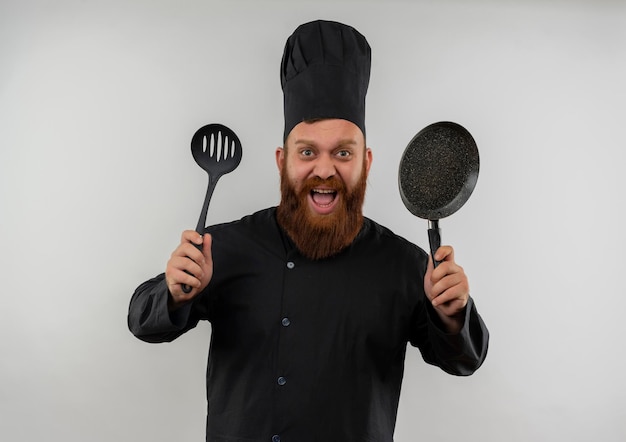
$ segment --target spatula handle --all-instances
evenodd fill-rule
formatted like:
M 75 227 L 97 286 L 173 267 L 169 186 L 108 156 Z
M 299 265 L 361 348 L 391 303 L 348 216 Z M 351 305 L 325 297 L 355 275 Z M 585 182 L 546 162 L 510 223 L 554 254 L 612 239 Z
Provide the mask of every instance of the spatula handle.
M 428 233 L 430 249 L 433 262 L 435 269 L 439 264 L 440 262 L 434 259 L 435 254 L 441 245 L 441 230 L 438 225 L 438 220 L 429 220 L 429 226 Z
M 212 177 L 214 176 L 209 175 L 208 185 L 200 215 L 198 221 L 196 228 L 196 232 L 202 235 L 205 229 L 208 210 L 213 193 L 218 180 L 221 177 L 219 176 Z
M 208 209 L 217 181 L 219 178 L 219 176 L 215 177 L 215 178 L 209 175 L 209 179 L 204 201 L 196 228 L 196 232 L 203 236 L 204 233 Z M 192 288 L 184 283 L 182 287 L 183 292 L 187 294 L 191 292 Z M 198 250 L 202 251 L 202 245 L 194 244 Z

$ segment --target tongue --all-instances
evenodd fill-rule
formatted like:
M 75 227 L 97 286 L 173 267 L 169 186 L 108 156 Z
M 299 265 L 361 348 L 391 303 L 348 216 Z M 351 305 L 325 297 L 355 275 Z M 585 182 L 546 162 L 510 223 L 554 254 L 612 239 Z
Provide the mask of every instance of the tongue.
M 313 192 L 312 198 L 315 203 L 322 206 L 330 204 L 334 200 L 335 196 L 334 193 L 323 193 Z

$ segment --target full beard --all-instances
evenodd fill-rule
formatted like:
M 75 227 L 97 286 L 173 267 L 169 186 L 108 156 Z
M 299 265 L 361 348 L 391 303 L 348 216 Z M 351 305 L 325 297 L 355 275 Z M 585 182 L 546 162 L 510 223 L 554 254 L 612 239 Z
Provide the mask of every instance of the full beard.
M 287 176 L 286 167 L 283 167 L 281 174 L 281 202 L 277 209 L 277 219 L 279 224 L 287 233 L 302 255 L 310 259 L 317 260 L 334 256 L 343 250 L 353 242 L 362 227 L 363 221 L 362 209 L 365 196 L 367 174 L 364 166 L 362 175 L 353 189 L 348 190 L 345 184 L 336 176 L 325 180 L 318 178 L 310 178 L 303 183 L 301 190 L 297 191 Z M 337 193 L 336 198 L 340 198 L 335 209 L 332 213 L 324 215 L 313 213 L 309 207 L 308 196 L 313 189 L 322 185 L 334 189 Z

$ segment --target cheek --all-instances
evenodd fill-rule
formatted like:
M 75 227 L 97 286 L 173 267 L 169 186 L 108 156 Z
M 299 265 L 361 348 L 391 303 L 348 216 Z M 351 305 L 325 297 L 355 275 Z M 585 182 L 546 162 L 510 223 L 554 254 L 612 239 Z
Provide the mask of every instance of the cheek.
M 292 165 L 288 165 L 287 167 L 283 169 L 282 179 L 287 180 L 291 187 L 298 191 L 301 189 L 304 179 L 302 176 L 302 171 Z
M 287 175 L 292 183 L 299 185 L 310 177 L 312 173 L 312 168 L 309 164 L 303 163 L 297 164 L 289 164 L 286 170 Z
M 361 167 L 348 167 L 341 170 L 340 173 L 342 178 L 346 184 L 350 188 L 354 188 L 360 180 L 363 170 Z

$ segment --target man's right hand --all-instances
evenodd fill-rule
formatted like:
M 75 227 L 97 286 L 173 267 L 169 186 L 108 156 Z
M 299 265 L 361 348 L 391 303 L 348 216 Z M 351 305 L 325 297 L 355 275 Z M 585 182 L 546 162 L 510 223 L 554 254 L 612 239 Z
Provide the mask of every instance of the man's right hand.
M 165 278 L 171 297 L 169 304 L 170 308 L 174 309 L 192 299 L 206 287 L 212 278 L 213 270 L 213 265 L 211 249 L 212 237 L 208 233 L 203 236 L 192 230 L 187 230 L 182 233 L 181 242 L 171 255 L 166 267 Z M 183 283 L 191 288 L 191 292 L 185 294 L 182 288 Z M 196 245 L 201 246 L 201 250 L 197 249 Z

